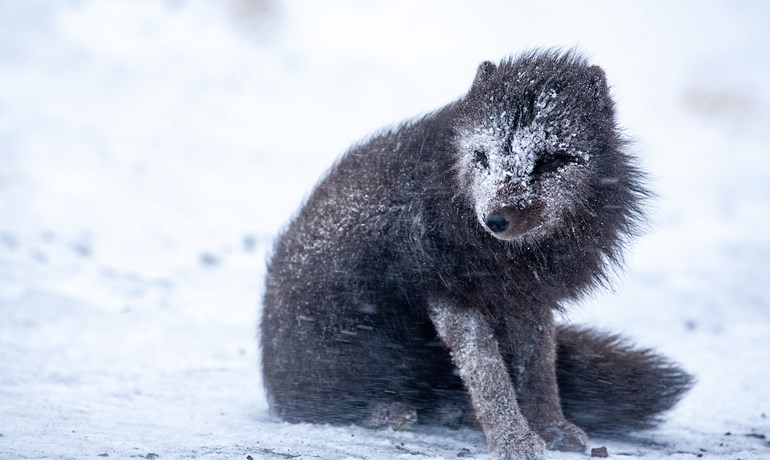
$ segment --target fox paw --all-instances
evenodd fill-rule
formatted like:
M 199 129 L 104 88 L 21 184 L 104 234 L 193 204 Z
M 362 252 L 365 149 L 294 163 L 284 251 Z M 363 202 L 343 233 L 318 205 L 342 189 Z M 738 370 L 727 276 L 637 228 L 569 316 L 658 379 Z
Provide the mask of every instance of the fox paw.
M 542 438 L 536 433 L 528 431 L 522 435 L 514 436 L 498 446 L 490 445 L 490 451 L 494 458 L 501 460 L 542 460 L 544 457 L 546 445 Z
M 586 449 L 588 438 L 584 431 L 572 423 L 565 420 L 546 425 L 537 429 L 538 432 L 546 442 L 548 449 L 553 450 L 577 452 L 582 452 Z
M 395 430 L 409 430 L 417 421 L 417 411 L 413 408 L 405 404 L 397 402 L 383 402 L 370 405 L 367 415 L 362 424 L 368 428 L 391 428 Z

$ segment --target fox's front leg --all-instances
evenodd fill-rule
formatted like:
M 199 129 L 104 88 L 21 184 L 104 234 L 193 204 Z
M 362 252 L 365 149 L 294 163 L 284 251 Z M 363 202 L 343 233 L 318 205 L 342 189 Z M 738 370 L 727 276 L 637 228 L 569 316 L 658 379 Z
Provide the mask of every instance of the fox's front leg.
M 540 311 L 529 317 L 508 318 L 506 325 L 506 338 L 503 346 L 505 356 L 510 359 L 510 365 L 521 411 L 528 421 L 530 427 L 545 440 L 549 449 L 581 452 L 585 450 L 588 439 L 584 431 L 565 419 L 561 408 L 557 385 L 555 361 L 556 357 L 556 333 L 551 312 Z
M 490 453 L 497 458 L 507 460 L 534 460 L 543 458 L 545 444 L 539 436 L 530 430 L 526 420 L 519 410 L 515 392 L 508 370 L 500 352 L 493 330 L 484 314 L 477 310 L 445 300 L 433 300 L 430 304 L 430 317 L 444 343 L 450 350 L 454 364 L 459 368 L 461 378 L 471 397 L 472 405 L 477 419 L 481 425 Z

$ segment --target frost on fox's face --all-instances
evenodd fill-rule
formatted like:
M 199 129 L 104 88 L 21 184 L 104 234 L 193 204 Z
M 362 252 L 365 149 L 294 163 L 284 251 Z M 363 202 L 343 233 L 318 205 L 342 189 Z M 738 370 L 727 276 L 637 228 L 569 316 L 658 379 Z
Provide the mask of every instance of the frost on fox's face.
M 459 121 L 455 131 L 456 169 L 461 186 L 474 208 L 478 221 L 486 231 L 499 239 L 513 241 L 549 234 L 565 217 L 586 209 L 581 205 L 590 194 L 590 179 L 597 147 L 591 140 L 603 136 L 591 131 L 601 128 L 605 123 L 586 120 L 586 114 L 604 115 L 600 109 L 608 95 L 602 69 L 589 67 L 583 74 L 564 75 L 554 74 L 545 79 L 535 80 L 528 75 L 530 69 L 499 68 L 490 63 L 483 63 L 466 100 L 466 117 Z

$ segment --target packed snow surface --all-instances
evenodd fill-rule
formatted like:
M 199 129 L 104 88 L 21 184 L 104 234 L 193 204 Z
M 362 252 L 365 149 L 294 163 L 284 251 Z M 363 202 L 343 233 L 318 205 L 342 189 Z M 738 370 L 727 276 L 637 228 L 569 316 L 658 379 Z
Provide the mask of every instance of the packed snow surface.
M 619 440 L 591 439 L 590 447 L 606 446 L 612 458 L 679 459 L 770 459 L 770 158 L 766 140 L 770 124 L 770 6 L 763 1 L 476 2 L 200 0 L 140 2 L 0 0 L 0 458 L 291 458 L 358 459 L 489 458 L 479 431 L 424 428 L 408 432 L 284 423 L 268 415 L 255 339 L 266 256 L 272 240 L 322 173 L 348 145 L 376 129 L 438 107 L 460 96 L 470 85 L 478 63 L 536 46 L 578 47 L 606 70 L 623 124 L 658 196 L 651 207 L 649 232 L 629 249 L 627 270 L 619 274 L 614 289 L 574 306 L 564 319 L 616 331 L 672 357 L 697 376 L 698 384 L 658 429 Z M 579 459 L 589 455 L 549 452 L 550 459 Z

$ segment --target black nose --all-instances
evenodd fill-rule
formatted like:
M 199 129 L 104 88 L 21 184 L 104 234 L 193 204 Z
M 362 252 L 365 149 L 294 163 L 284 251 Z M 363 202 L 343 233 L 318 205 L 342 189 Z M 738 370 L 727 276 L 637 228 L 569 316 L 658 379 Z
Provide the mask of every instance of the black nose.
M 493 232 L 497 233 L 505 231 L 508 227 L 508 220 L 501 215 L 497 213 L 493 213 L 486 217 L 485 222 L 489 229 Z

